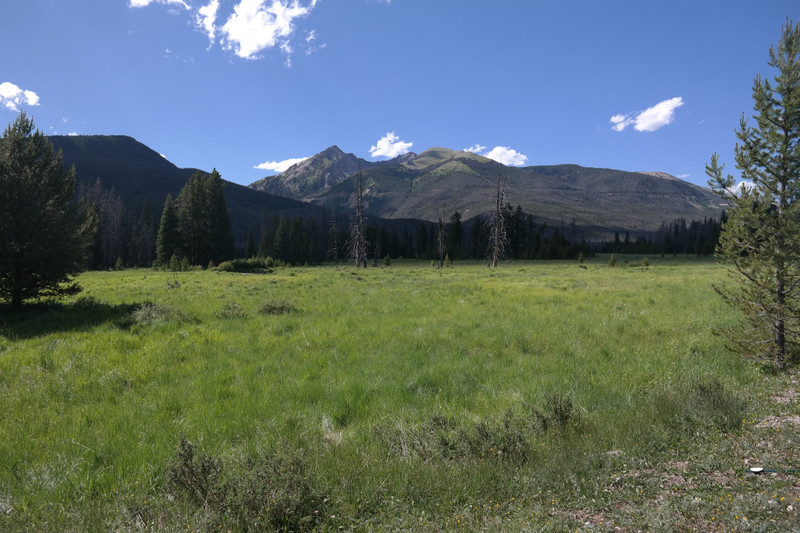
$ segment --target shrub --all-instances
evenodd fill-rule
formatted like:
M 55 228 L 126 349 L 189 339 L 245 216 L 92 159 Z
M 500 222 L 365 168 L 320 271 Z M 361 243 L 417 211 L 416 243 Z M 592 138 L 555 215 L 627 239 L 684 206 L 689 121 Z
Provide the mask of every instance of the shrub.
M 291 313 L 297 310 L 294 304 L 285 300 L 276 300 L 274 301 L 269 301 L 265 302 L 260 306 L 259 311 L 261 314 L 274 315 Z
M 176 272 L 181 271 L 181 262 L 177 255 L 173 254 L 170 259 L 168 265 L 168 269 L 171 271 Z
M 222 308 L 217 314 L 218 318 L 229 319 L 239 319 L 247 317 L 247 313 L 245 309 L 239 304 L 235 302 L 230 302 L 225 304 Z
M 222 500 L 220 477 L 220 465 L 217 460 L 203 452 L 197 454 L 194 446 L 185 437 L 181 436 L 178 445 L 178 449 L 175 456 L 167 466 L 165 476 L 166 490 L 171 494 L 185 497 L 195 504 L 217 506 Z
M 187 315 L 180 310 L 173 307 L 146 302 L 133 311 L 130 320 L 132 326 L 159 326 L 174 322 L 184 322 L 188 320 Z
M 270 453 L 260 453 L 235 468 L 236 472 L 225 485 L 226 497 L 226 507 L 231 518 L 243 529 L 263 530 L 258 526 L 260 516 L 276 531 L 291 531 L 312 530 L 324 515 L 322 506 L 324 498 L 313 485 L 308 472 L 307 461 L 302 451 L 295 449 L 283 443 Z
M 227 272 L 233 272 L 236 270 L 232 261 L 224 261 L 219 264 L 216 268 L 218 271 Z
M 555 393 L 546 395 L 544 405 L 541 410 L 533 408 L 533 414 L 542 430 L 546 431 L 553 428 L 562 429 L 566 427 L 569 422 L 575 415 L 574 405 L 570 397 Z
M 265 260 L 265 259 L 254 257 L 255 258 L 243 259 L 237 259 L 230 261 L 225 261 L 219 264 L 216 268 L 217 271 L 247 273 L 271 273 L 274 262 L 270 263 L 270 259 Z
M 197 453 L 194 445 L 181 436 L 176 454 L 167 465 L 165 476 L 165 490 L 175 497 L 181 498 L 215 516 L 217 520 L 231 523 L 243 531 L 306 531 L 314 529 L 324 516 L 324 496 L 315 488 L 308 471 L 306 458 L 301 451 L 282 444 L 270 453 L 260 453 L 242 461 L 232 461 L 224 465 L 217 459 L 203 452 Z
M 484 459 L 490 458 L 519 463 L 527 461 L 533 452 L 535 436 L 556 429 L 563 429 L 576 419 L 574 405 L 569 397 L 556 394 L 546 396 L 544 406 L 540 409 L 525 404 L 520 408 L 509 408 L 500 419 L 461 420 L 441 415 L 435 415 L 429 420 L 411 427 L 402 423 L 389 426 L 382 425 L 374 429 L 375 437 L 387 444 L 390 452 L 402 456 L 417 455 L 427 460 L 447 460 Z
M 747 410 L 746 402 L 728 390 L 715 378 L 702 378 L 659 393 L 653 398 L 657 416 L 663 424 L 674 429 L 684 429 L 687 433 L 693 431 L 697 428 L 709 427 L 724 431 L 728 431 L 739 428 Z

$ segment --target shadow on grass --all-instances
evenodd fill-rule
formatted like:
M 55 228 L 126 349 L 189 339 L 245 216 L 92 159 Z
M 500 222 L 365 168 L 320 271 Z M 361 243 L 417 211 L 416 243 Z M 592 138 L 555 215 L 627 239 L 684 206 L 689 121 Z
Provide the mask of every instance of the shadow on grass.
M 86 331 L 103 324 L 112 324 L 122 329 L 127 329 L 132 325 L 132 314 L 141 308 L 142 304 L 121 304 L 113 305 L 97 301 L 92 298 L 81 298 L 71 303 L 63 303 L 51 301 L 40 302 L 26 305 L 18 311 L 5 304 L 0 305 L 0 337 L 5 337 L 11 340 L 27 339 L 58 332 Z

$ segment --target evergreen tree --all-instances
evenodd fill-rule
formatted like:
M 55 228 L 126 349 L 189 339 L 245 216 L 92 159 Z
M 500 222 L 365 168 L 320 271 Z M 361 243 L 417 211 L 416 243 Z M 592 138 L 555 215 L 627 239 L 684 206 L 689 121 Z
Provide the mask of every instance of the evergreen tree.
M 741 310 L 750 327 L 738 329 L 734 338 L 743 352 L 770 358 L 779 368 L 784 366 L 798 340 L 800 273 L 800 131 L 800 26 L 787 23 L 777 46 L 770 49 L 769 65 L 778 70 L 773 84 L 759 76 L 755 79 L 753 90 L 755 125 L 750 125 L 743 116 L 737 134 L 739 141 L 735 148 L 736 167 L 752 185 L 734 193 L 735 180 L 732 175 L 723 176 L 718 154 L 714 154 L 706 170 L 713 189 L 729 201 L 728 216 L 720 237 L 719 255 L 734 265 L 740 282 L 736 288 L 719 290 L 726 300 Z
M 462 256 L 462 250 L 464 238 L 464 231 L 461 214 L 457 210 L 450 216 L 449 223 L 449 231 L 447 237 L 447 253 L 451 259 L 460 259 Z
M 168 266 L 170 261 L 173 256 L 179 256 L 181 249 L 181 236 L 179 230 L 179 222 L 176 209 L 173 202 L 171 195 L 167 195 L 156 240 L 156 257 L 155 262 L 156 266 L 163 267 Z
M 290 237 L 290 229 L 289 224 L 285 217 L 281 216 L 279 219 L 273 238 L 271 252 L 271 256 L 275 259 L 283 261 L 287 263 L 291 263 L 292 256 Z
M 88 211 L 81 212 L 74 201 L 75 175 L 74 168 L 64 172 L 61 152 L 55 153 L 53 146 L 44 134 L 35 129 L 33 120 L 23 113 L 8 127 L 0 140 L 0 298 L 9 301 L 15 309 L 21 307 L 24 300 L 45 296 L 56 296 L 75 293 L 81 289 L 72 281 L 72 277 L 83 269 L 85 264 L 85 253 L 94 230 L 94 221 Z
M 422 259 L 427 255 L 429 248 L 428 230 L 427 226 L 424 222 L 420 222 L 417 228 L 416 251 L 416 255 L 418 259 Z
M 234 239 L 230 215 L 224 193 L 224 183 L 218 171 L 214 169 L 211 174 L 205 175 L 205 200 L 208 206 L 208 226 L 210 247 L 207 258 L 200 258 L 204 261 L 198 264 L 204 265 L 211 261 L 217 263 L 234 258 L 235 252 Z
M 246 259 L 250 259 L 256 256 L 258 251 L 256 246 L 254 237 L 252 229 L 249 229 L 247 235 L 246 243 L 245 254 Z
M 232 258 L 235 253 L 232 228 L 229 213 L 224 195 L 224 183 L 219 173 L 215 169 L 210 175 L 199 171 L 195 172 L 181 190 L 177 200 L 177 208 L 183 255 L 191 265 L 206 265 L 210 262 L 218 263 Z
M 132 263 L 137 266 L 147 266 L 151 265 L 154 259 L 156 235 L 157 229 L 154 222 L 154 216 L 152 211 L 146 202 L 142 207 L 139 219 L 134 224 L 131 231 L 130 243 L 128 249 L 129 257 Z

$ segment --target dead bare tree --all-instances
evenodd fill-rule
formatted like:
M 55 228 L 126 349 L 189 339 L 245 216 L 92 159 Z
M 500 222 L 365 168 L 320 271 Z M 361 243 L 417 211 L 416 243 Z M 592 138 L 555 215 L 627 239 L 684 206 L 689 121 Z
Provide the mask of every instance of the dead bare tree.
M 506 222 L 505 211 L 505 207 L 508 203 L 507 198 L 507 179 L 500 169 L 497 179 L 494 209 L 490 213 L 487 222 L 489 239 L 488 248 L 488 266 L 496 268 L 499 261 L 504 258 L 510 246 Z
M 437 249 L 439 257 L 439 261 L 438 268 L 443 268 L 444 264 L 446 249 L 446 234 L 447 228 L 444 221 L 445 213 L 445 207 L 442 202 L 437 209 L 437 216 L 438 220 L 437 229 Z
M 359 168 L 357 176 L 355 188 L 356 196 L 356 211 L 351 222 L 350 235 L 347 244 L 349 256 L 357 268 L 360 267 L 367 268 L 367 251 L 366 228 L 366 217 L 364 212 L 363 197 L 363 181 L 361 172 Z
M 332 260 L 337 267 L 339 264 L 339 251 L 338 232 L 336 216 L 336 208 L 334 207 L 331 214 L 329 233 L 329 241 L 328 258 Z

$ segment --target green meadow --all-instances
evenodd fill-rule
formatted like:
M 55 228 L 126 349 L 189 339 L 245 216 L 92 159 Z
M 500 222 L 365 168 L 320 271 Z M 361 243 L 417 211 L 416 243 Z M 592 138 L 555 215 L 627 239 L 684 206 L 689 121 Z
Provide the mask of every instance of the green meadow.
M 720 332 L 737 326 L 737 316 L 717 296 L 712 285 L 730 283 L 728 268 L 708 260 L 651 257 L 649 266 L 608 266 L 608 257 L 578 262 L 508 262 L 493 271 L 481 263 L 462 263 L 440 270 L 418 261 L 366 269 L 347 267 L 278 268 L 267 274 L 197 271 L 177 273 L 143 270 L 82 273 L 83 293 L 59 303 L 38 302 L 18 315 L 3 307 L 0 322 L 0 531 L 591 531 L 638 530 L 771 531 L 798 528 L 800 445 L 796 374 L 776 374 L 729 351 Z M 744 469 L 760 465 L 772 471 L 757 475 Z

